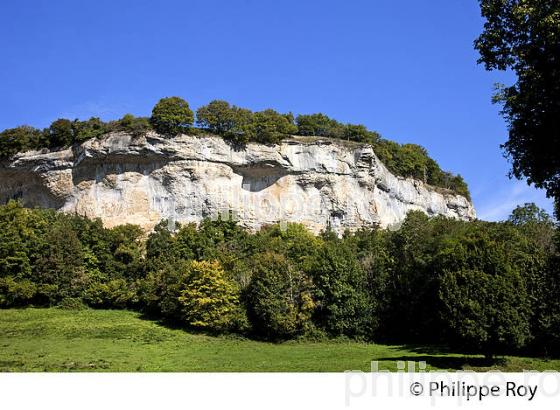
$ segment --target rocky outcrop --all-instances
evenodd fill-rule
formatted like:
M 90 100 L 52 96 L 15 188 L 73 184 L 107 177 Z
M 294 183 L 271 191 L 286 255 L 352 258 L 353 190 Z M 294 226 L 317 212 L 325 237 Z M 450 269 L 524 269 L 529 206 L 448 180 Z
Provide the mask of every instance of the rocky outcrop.
M 182 222 L 199 222 L 202 218 L 228 214 L 238 219 L 240 224 L 251 229 L 278 222 L 300 222 L 316 233 L 329 225 L 338 232 L 377 225 L 388 227 L 399 224 L 410 210 L 420 210 L 430 215 L 441 215 L 468 220 L 475 218 L 474 207 L 465 197 L 434 188 L 414 179 L 398 177 L 390 173 L 376 156 L 371 146 L 313 138 L 294 138 L 273 146 L 249 143 L 244 149 L 236 149 L 220 138 L 211 136 L 179 136 L 169 140 L 152 133 L 136 139 L 126 134 L 112 134 L 103 139 L 89 141 L 65 150 L 23 153 L 0 165 L 0 199 L 2 203 L 11 198 L 20 198 L 26 206 L 47 207 L 91 217 L 100 217 L 107 227 L 131 222 L 149 230 L 163 218 Z

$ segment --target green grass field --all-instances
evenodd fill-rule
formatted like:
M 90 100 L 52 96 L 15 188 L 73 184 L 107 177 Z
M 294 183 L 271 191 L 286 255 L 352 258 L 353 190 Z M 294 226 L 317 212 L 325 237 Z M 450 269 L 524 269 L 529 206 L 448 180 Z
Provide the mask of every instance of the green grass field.
M 0 310 L 0 371 L 152 371 L 269 372 L 273 371 L 314 372 L 338 372 L 346 370 L 358 370 L 369 371 L 371 360 L 379 360 L 379 368 L 397 371 L 397 360 L 426 361 L 428 370 L 453 370 L 466 369 L 481 370 L 497 369 L 509 371 L 560 369 L 560 360 L 550 360 L 514 357 L 506 357 L 502 362 L 486 368 L 482 357 L 443 353 L 420 347 L 382 345 L 343 341 L 314 342 L 298 341 L 277 344 L 254 341 L 230 336 L 214 337 L 166 327 L 153 321 L 142 319 L 140 314 L 127 311 L 95 310 L 67 310 L 51 308 L 47 309 L 20 309 Z

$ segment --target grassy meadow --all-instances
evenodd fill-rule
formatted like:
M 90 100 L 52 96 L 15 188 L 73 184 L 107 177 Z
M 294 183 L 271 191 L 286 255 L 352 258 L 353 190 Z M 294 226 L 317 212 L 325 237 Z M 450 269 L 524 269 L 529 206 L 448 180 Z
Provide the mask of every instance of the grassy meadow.
M 372 359 L 379 361 L 379 369 L 397 371 L 397 360 L 426 361 L 428 370 L 473 370 L 482 371 L 491 369 L 509 371 L 560 369 L 560 360 L 549 360 L 508 356 L 489 366 L 482 357 L 450 353 L 417 346 L 395 346 L 340 340 L 314 342 L 310 341 L 293 341 L 277 344 L 250 340 L 234 336 L 213 336 L 192 333 L 164 326 L 155 321 L 144 319 L 138 313 L 120 310 L 67 310 L 54 308 L 44 309 L 0 309 L 0 371 L 6 372 L 51 371 L 160 372 L 340 372 L 346 370 L 370 371 Z

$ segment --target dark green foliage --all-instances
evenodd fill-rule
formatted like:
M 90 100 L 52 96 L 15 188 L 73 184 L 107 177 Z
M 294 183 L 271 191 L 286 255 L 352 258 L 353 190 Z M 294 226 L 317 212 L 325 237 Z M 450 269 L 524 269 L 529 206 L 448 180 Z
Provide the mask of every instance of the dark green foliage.
M 456 221 L 441 217 L 431 218 L 420 212 L 410 212 L 398 231 L 366 229 L 338 238 L 331 230 L 315 237 L 299 224 L 269 226 L 256 233 L 249 233 L 229 219 L 205 220 L 197 227 L 193 224 L 177 225 L 171 233 L 165 220 L 146 239 L 139 227 L 127 225 L 106 230 L 100 222 L 47 210 L 29 210 L 12 201 L 0 208 L 0 307 L 55 305 L 137 309 L 177 323 L 206 330 L 248 332 L 267 339 L 285 339 L 322 332 L 331 335 L 405 343 L 445 343 L 466 351 L 478 351 L 490 356 L 524 350 L 543 354 L 556 354 L 560 345 L 560 310 L 559 233 L 549 216 L 531 203 L 517 208 L 508 221 L 500 223 Z
M 94 138 L 99 138 L 110 132 L 123 132 L 139 137 L 154 129 L 159 133 L 169 136 L 187 132 L 192 135 L 198 135 L 207 132 L 220 136 L 239 149 L 251 141 L 266 144 L 275 144 L 294 135 L 333 138 L 372 145 L 376 154 L 392 173 L 400 176 L 416 178 L 434 186 L 443 188 L 464 196 L 470 199 L 469 189 L 461 176 L 442 171 L 437 163 L 431 158 L 423 147 L 413 144 L 400 144 L 383 139 L 378 133 L 369 130 L 363 125 L 343 124 L 323 114 L 300 115 L 295 118 L 291 113 L 282 114 L 270 109 L 254 113 L 250 110 L 241 108 L 222 100 L 214 100 L 198 109 L 196 123 L 201 128 L 192 128 L 194 116 L 187 102 L 178 97 L 162 98 L 154 107 L 151 118 L 135 117 L 128 113 L 119 120 L 105 123 L 98 118 L 93 117 L 86 121 L 61 119 L 54 121 L 50 127 L 42 131 L 25 126 L 3 131 L 0 135 L 0 158 L 6 158 L 25 150 L 44 148 L 62 148 Z
M 372 338 L 373 334 L 373 318 L 367 290 L 366 277 L 358 262 L 356 256 L 346 244 L 335 238 L 331 238 L 321 248 L 312 270 L 313 278 L 316 289 L 315 296 L 317 304 L 316 317 L 319 326 L 333 336 L 346 335 L 344 336 Z
M 343 124 L 321 113 L 307 115 L 297 115 L 296 122 L 298 129 L 298 135 L 311 136 L 317 136 L 342 139 L 358 142 L 368 143 L 372 144 L 378 141 L 380 137 L 376 132 L 370 131 L 363 125 Z
M 482 16 L 486 19 L 483 32 L 474 44 L 480 55 L 480 61 L 489 70 L 511 70 L 518 76 L 515 85 L 500 87 L 494 99 L 503 105 L 502 114 L 508 123 L 509 131 L 509 139 L 502 147 L 512 163 L 512 175 L 519 179 L 523 178 L 538 187 L 546 189 L 548 195 L 556 200 L 557 210 L 560 214 L 560 162 L 558 154 L 560 150 L 560 66 L 560 3 L 556 0 L 480 0 Z
M 254 113 L 251 126 L 255 141 L 264 144 L 274 144 L 279 142 L 284 138 L 293 135 L 297 132 L 297 128 L 294 122 L 293 115 L 289 114 L 281 114 L 271 109 L 266 109 L 266 110 Z
M 232 142 L 238 144 L 244 144 L 254 137 L 254 131 L 251 126 L 253 121 L 253 113 L 249 110 L 230 105 L 228 102 L 220 100 L 213 100 L 208 105 L 200 107 L 197 111 L 196 115 L 197 119 L 197 124 L 202 128 L 219 135 Z
M 153 127 L 158 133 L 172 136 L 186 131 L 191 127 L 194 121 L 194 115 L 186 101 L 179 97 L 168 97 L 160 99 L 158 103 L 154 106 L 150 120 Z
M 443 306 L 442 313 L 444 321 L 452 332 L 452 336 L 468 351 L 474 351 L 483 353 L 490 358 L 497 354 L 502 354 L 519 348 L 525 345 L 529 337 L 529 300 L 521 277 L 518 273 L 506 268 L 500 272 L 487 273 L 480 270 L 466 269 L 445 272 L 441 279 L 441 287 L 440 296 Z
M 298 129 L 298 134 L 305 136 L 315 136 L 337 138 L 344 138 L 344 126 L 337 121 L 321 113 L 305 115 L 298 115 L 296 118 L 296 122 Z
M 149 118 L 143 117 L 136 117 L 131 114 L 126 114 L 121 119 L 117 121 L 114 125 L 116 131 L 120 131 L 128 133 L 136 137 L 144 135 L 148 131 L 152 130 L 152 126 Z
M 38 149 L 42 143 L 42 135 L 41 131 L 29 126 L 21 126 L 15 128 L 3 130 L 0 134 L 0 159 L 10 157 L 19 152 L 22 152 L 27 150 Z
M 271 252 L 266 252 L 261 254 L 256 254 L 253 269 L 253 276 L 247 292 L 248 316 L 256 333 L 270 339 L 286 339 L 304 333 L 313 326 L 311 320 L 315 307 L 312 295 L 313 288 L 311 279 L 293 265 L 284 255 Z
M 83 292 L 83 300 L 90 306 L 98 308 L 126 308 L 135 299 L 135 292 L 131 289 L 130 284 L 126 279 L 113 279 L 111 280 L 101 282 L 97 281 L 92 282 Z
M 392 173 L 402 176 L 415 178 L 434 186 L 444 188 L 464 196 L 470 200 L 470 194 L 467 185 L 461 176 L 442 171 L 438 164 L 429 156 L 425 148 L 415 144 L 407 144 L 401 145 L 395 142 L 383 139 L 378 139 L 373 145 L 376 154 Z
M 503 227 L 495 224 L 480 225 L 474 230 L 469 230 L 458 238 L 449 238 L 441 248 L 434 265 L 439 277 L 439 295 L 442 305 L 442 317 L 444 325 L 450 330 L 450 337 L 462 346 L 483 353 L 489 357 L 519 348 L 525 345 L 530 336 L 530 323 L 531 301 L 527 284 L 527 272 L 523 268 L 530 270 L 530 265 L 524 266 L 523 261 L 517 259 L 517 254 L 523 246 L 516 245 L 516 232 L 511 232 L 504 237 Z
M 44 137 L 48 142 L 48 146 L 51 148 L 60 148 L 65 147 L 70 145 L 74 142 L 75 130 L 72 121 L 65 119 L 58 119 L 52 123 L 48 128 L 44 130 Z
M 106 134 L 109 130 L 108 126 L 97 117 L 93 117 L 86 121 L 74 120 L 72 125 L 73 129 L 73 138 L 72 142 L 79 143 L 86 141 L 93 138 L 99 138 Z

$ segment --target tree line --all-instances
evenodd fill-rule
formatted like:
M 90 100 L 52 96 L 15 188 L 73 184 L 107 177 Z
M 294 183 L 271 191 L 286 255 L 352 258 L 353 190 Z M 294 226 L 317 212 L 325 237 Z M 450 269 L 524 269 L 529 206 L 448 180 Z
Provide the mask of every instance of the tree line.
M 560 233 L 548 215 L 531 203 L 517 208 L 508 221 L 496 223 L 479 221 L 467 222 L 440 217 L 430 218 L 420 212 L 410 212 L 399 230 L 365 229 L 338 237 L 330 229 L 315 237 L 300 224 L 288 224 L 285 230 L 274 224 L 252 234 L 229 220 L 204 220 L 198 227 L 193 224 L 179 225 L 171 233 L 163 220 L 147 238 L 137 226 L 125 225 L 107 229 L 97 220 L 46 210 L 24 208 L 16 201 L 0 207 L 0 307 L 47 306 L 134 309 L 156 318 L 208 332 L 232 332 L 273 341 L 297 338 L 349 337 L 362 340 L 402 343 L 443 343 L 465 352 L 479 352 L 489 356 L 523 351 L 542 355 L 556 355 L 560 346 Z
M 160 100 L 153 108 L 151 117 L 138 117 L 128 114 L 119 120 L 104 122 L 95 117 L 85 121 L 64 119 L 58 119 L 43 131 L 26 125 L 5 130 L 0 133 L 0 159 L 10 157 L 19 152 L 47 148 L 52 149 L 61 148 L 80 143 L 92 138 L 100 138 L 110 132 L 125 132 L 139 137 L 152 129 L 164 136 L 174 136 L 181 133 L 191 134 L 210 133 L 220 136 L 230 143 L 240 147 L 250 142 L 269 144 L 279 143 L 283 139 L 296 135 L 308 137 L 322 137 L 371 144 L 380 160 L 396 175 L 415 178 L 437 187 L 447 189 L 470 198 L 468 187 L 462 177 L 442 170 L 435 160 L 431 159 L 424 147 L 414 144 L 401 144 L 381 138 L 380 134 L 369 130 L 363 125 L 343 124 L 321 113 L 294 117 L 292 113 L 282 114 L 272 109 L 256 112 L 233 105 L 221 100 L 215 100 L 197 110 L 195 127 L 195 115 L 186 101 L 178 97 L 168 97 Z

